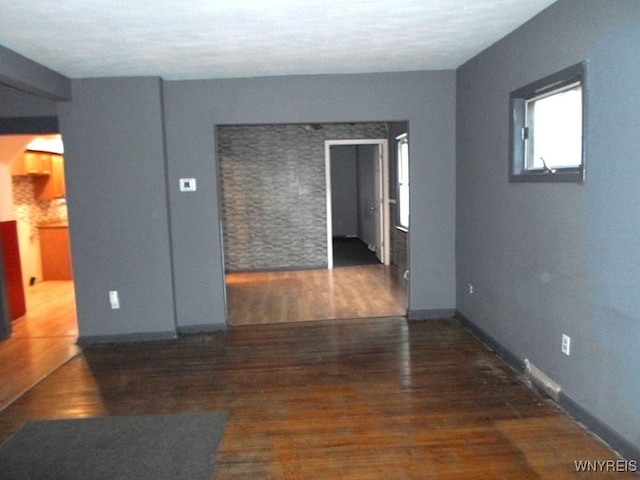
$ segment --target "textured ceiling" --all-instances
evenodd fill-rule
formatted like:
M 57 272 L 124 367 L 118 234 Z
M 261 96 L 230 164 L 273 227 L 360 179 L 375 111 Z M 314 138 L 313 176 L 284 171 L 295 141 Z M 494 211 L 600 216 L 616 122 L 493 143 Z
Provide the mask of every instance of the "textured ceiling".
M 0 0 L 0 44 L 69 77 L 126 76 L 151 75 L 171 79 L 215 78 L 299 74 L 402 71 L 456 68 L 551 4 L 552 0 L 157 0 Z

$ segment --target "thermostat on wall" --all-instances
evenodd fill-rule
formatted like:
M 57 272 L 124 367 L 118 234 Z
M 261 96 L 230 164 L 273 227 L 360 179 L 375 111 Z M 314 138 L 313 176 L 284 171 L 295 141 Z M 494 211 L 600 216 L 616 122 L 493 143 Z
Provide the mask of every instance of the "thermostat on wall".
M 181 178 L 179 183 L 181 192 L 192 192 L 196 191 L 196 179 L 194 178 Z

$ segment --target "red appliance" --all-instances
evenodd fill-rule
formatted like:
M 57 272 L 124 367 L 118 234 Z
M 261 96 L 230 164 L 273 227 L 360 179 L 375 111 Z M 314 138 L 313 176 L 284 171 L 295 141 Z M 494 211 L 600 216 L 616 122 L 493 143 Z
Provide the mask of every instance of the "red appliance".
M 11 320 L 14 320 L 26 314 L 26 307 L 20 259 L 19 247 L 16 221 L 5 221 L 0 223 L 0 247 L 3 253 L 5 266 L 5 275 L 7 283 L 9 310 Z

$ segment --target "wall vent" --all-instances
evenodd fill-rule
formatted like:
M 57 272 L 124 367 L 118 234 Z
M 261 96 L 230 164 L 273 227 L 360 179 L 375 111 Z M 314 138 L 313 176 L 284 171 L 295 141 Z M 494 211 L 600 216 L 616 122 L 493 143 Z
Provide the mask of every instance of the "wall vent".
M 525 375 L 533 387 L 537 389 L 552 398 L 554 401 L 559 402 L 559 396 L 561 389 L 560 385 L 555 382 L 537 367 L 531 363 L 528 359 L 525 359 Z

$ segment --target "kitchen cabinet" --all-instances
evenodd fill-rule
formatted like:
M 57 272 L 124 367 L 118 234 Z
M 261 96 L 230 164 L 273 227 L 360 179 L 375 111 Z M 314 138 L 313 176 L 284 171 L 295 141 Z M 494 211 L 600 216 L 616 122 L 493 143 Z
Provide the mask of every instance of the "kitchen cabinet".
M 52 164 L 52 154 L 48 152 L 28 151 L 24 152 L 21 158 L 17 159 L 13 164 L 12 169 L 12 175 L 24 175 L 47 176 L 51 174 Z
M 67 223 L 53 223 L 51 224 L 44 224 L 39 226 L 40 245 L 42 268 L 43 280 L 70 280 L 73 278 L 72 274 L 71 253 L 68 229 Z
M 66 191 L 64 171 L 64 159 L 62 154 L 50 154 L 51 167 L 50 168 L 50 175 L 45 177 L 39 177 L 34 180 L 34 192 L 38 200 L 52 200 L 66 197 Z

